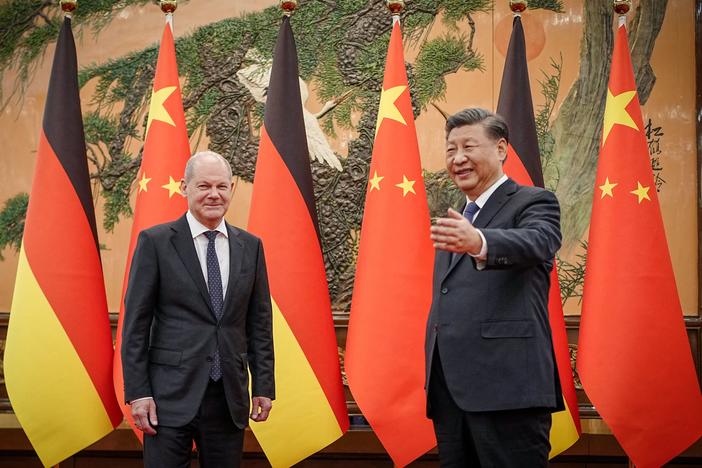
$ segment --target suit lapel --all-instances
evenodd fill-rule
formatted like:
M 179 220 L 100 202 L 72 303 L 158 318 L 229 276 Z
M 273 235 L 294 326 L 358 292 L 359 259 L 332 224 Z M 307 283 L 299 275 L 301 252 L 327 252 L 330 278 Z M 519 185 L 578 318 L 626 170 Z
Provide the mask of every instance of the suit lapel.
M 227 288 L 224 299 L 224 312 L 226 313 L 228 306 L 231 301 L 231 297 L 234 290 L 234 284 L 237 280 L 241 271 L 244 253 L 243 243 L 239 237 L 239 230 L 226 223 L 228 233 L 229 249 L 229 275 Z
M 513 180 L 509 178 L 496 189 L 488 199 L 484 206 L 480 210 L 473 224 L 478 229 L 487 227 L 509 198 L 513 194 L 517 191 L 518 186 Z M 444 261 L 447 266 L 442 281 L 446 278 L 460 261 L 469 256 L 465 254 L 452 256 L 450 252 L 441 252 L 447 256 L 448 261 Z M 465 202 L 460 209 L 461 214 L 465 208 Z
M 186 270 L 193 280 L 210 310 L 214 315 L 214 310 L 203 274 L 201 266 L 198 259 L 189 225 L 185 216 L 183 216 L 176 221 L 171 227 L 174 232 L 171 241 Z
M 492 220 L 512 194 L 516 192 L 518 185 L 510 179 L 508 179 L 496 189 L 479 212 L 473 224 L 478 229 L 487 227 Z

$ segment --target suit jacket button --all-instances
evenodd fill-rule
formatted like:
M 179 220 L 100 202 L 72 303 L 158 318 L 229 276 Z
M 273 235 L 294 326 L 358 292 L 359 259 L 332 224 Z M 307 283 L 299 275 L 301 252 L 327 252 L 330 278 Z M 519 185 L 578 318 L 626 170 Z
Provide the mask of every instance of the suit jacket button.
M 448 288 L 445 287 L 441 289 L 441 293 L 443 294 L 447 294 L 448 292 Z
M 210 356 L 207 356 L 206 361 L 208 362 L 212 362 L 213 360 L 214 359 Z

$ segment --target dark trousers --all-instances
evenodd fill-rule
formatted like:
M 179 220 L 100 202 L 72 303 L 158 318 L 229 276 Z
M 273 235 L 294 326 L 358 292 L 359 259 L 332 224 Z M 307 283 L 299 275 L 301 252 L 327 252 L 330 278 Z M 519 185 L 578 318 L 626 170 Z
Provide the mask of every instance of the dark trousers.
M 210 381 L 196 416 L 189 424 L 181 427 L 167 427 L 158 425 L 156 436 L 144 435 L 144 463 L 146 468 L 185 468 L 191 466 L 192 446 L 194 440 L 197 448 L 200 468 L 227 468 L 240 466 L 243 446 L 244 431 L 236 427 L 231 418 L 225 396 L 222 380 L 216 382 Z
M 550 411 L 542 408 L 533 408 L 514 410 L 482 412 L 465 412 L 457 406 L 447 387 L 437 348 L 434 353 L 428 395 L 430 413 L 437 439 L 440 463 L 442 467 L 493 467 L 506 468 L 513 467 L 536 468 L 548 466 L 549 434 L 551 423 Z

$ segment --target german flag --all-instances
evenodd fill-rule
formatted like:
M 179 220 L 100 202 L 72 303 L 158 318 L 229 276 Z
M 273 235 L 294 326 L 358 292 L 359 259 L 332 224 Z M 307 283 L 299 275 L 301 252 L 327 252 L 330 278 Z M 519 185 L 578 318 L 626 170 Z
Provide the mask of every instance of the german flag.
M 131 237 L 127 258 L 116 338 L 113 373 L 114 389 L 125 417 L 139 439 L 143 438 L 143 433 L 135 428 L 131 415 L 131 407 L 125 403 L 121 354 L 124 311 L 124 296 L 126 292 L 132 258 L 139 233 L 149 227 L 176 219 L 187 210 L 187 202 L 180 192 L 179 185 L 184 173 L 185 166 L 190 156 L 190 150 L 182 102 L 172 27 L 172 16 L 168 14 L 163 32 L 156 67 L 147 123 L 147 127 L 141 164 L 137 177 L 137 191 Z
M 291 466 L 328 445 L 343 435 L 349 424 L 340 372 L 336 339 L 321 247 L 298 77 L 297 53 L 288 17 L 284 17 L 276 44 L 260 142 L 248 228 L 253 233 L 261 237 L 265 248 L 273 311 L 273 323 L 276 364 L 275 373 L 277 396 L 271 415 L 266 423 L 253 423 L 251 427 L 273 467 Z
M 399 19 L 395 19 L 389 43 L 379 107 L 361 233 L 347 342 L 346 367 L 350 388 L 361 410 L 396 465 L 407 465 L 436 445 L 432 423 L 426 416 L 424 352 L 425 328 L 431 302 L 434 249 L 429 235 L 430 221 L 427 198 L 423 179 L 409 86 L 406 73 Z
M 498 103 L 497 111 L 508 123 L 510 138 L 507 160 L 504 165 L 504 172 L 518 183 L 524 185 L 544 187 L 544 184 L 529 81 L 524 34 L 520 16 L 514 17 L 512 33 L 507 53 Z M 549 456 L 551 458 L 566 450 L 578 440 L 581 432 L 578 405 L 573 381 L 568 344 L 563 314 L 557 269 L 555 261 L 551 276 L 548 307 L 555 357 L 565 409 L 552 414 L 552 425 L 550 435 L 551 450 Z
M 53 63 L 30 200 L 27 213 L 8 328 L 4 365 L 7 389 L 15 414 L 45 467 L 55 465 L 111 432 L 123 419 L 111 388 L 112 342 L 85 146 L 79 95 L 76 54 L 70 19 L 66 18 L 60 31 Z

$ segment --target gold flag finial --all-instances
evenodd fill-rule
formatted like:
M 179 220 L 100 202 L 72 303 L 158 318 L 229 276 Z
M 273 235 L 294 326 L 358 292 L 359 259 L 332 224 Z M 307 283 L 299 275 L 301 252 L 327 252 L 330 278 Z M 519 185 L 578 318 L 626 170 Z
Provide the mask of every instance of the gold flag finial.
M 66 14 L 70 15 L 77 7 L 77 0 L 60 0 L 59 3 L 61 8 Z
M 159 5 L 162 11 L 166 14 L 172 14 L 177 8 L 177 0 L 160 0 Z
M 405 1 L 403 0 L 386 0 L 386 6 L 393 16 L 401 14 L 405 7 Z
M 528 1 L 526 0 L 509 0 L 509 5 L 510 9 L 513 13 L 518 14 L 524 12 L 528 7 Z
M 296 0 L 281 0 L 280 3 L 280 7 L 283 11 L 283 15 L 290 17 L 296 9 L 298 5 L 298 1 Z
M 613 0 L 613 10 L 619 15 L 626 15 L 630 11 L 632 2 L 629 0 Z

